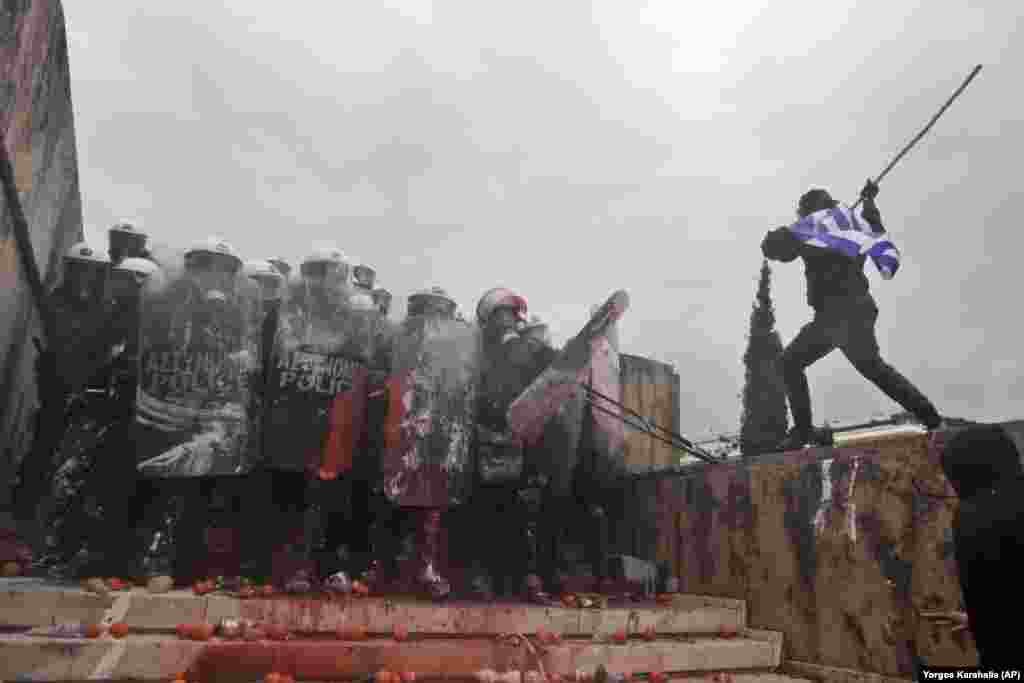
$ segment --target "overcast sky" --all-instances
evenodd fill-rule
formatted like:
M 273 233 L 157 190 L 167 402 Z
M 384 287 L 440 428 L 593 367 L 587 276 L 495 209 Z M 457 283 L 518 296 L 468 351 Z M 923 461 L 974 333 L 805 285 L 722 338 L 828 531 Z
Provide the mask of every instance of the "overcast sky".
M 135 218 L 154 240 L 181 245 L 216 233 L 235 245 L 244 258 L 284 257 L 295 264 L 316 244 L 331 243 L 376 269 L 404 315 L 404 297 L 423 286 L 445 286 L 468 312 L 485 289 L 500 285 L 518 289 L 561 341 L 581 328 L 590 307 L 621 287 L 629 291 L 633 305 L 621 324 L 621 350 L 673 363 L 682 377 L 681 430 L 695 437 L 737 429 L 743 380 L 742 358 L 765 230 L 791 221 L 797 196 L 815 184 L 848 201 L 922 127 L 977 62 L 986 69 L 918 147 L 883 183 L 879 206 L 904 260 L 896 279 L 883 283 L 869 262 L 869 276 L 881 310 L 878 332 L 884 356 L 934 399 L 942 414 L 988 420 L 1024 417 L 1024 372 L 1021 365 L 1021 288 L 1020 151 L 1024 146 L 1022 7 L 1020 2 L 789 0 L 690 3 L 557 0 L 542 2 L 290 2 L 182 0 L 137 8 L 115 3 L 65 2 L 86 236 L 102 242 L 107 226 L 120 218 Z M 835 353 L 810 370 L 816 420 L 865 418 L 899 409 Z M 809 319 L 800 264 L 775 265 L 773 295 L 784 343 Z

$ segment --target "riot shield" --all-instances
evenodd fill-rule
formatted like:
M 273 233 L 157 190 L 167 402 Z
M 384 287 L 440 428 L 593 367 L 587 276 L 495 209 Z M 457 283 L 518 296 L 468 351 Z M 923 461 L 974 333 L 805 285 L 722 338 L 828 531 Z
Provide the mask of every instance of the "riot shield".
M 268 409 L 264 435 L 264 464 L 273 469 L 308 472 L 324 479 L 333 479 L 352 470 L 365 425 L 369 365 L 375 353 L 376 331 L 381 324 L 381 317 L 374 309 L 354 309 L 343 299 L 319 299 L 299 290 L 283 310 L 274 361 L 268 374 L 267 397 Z
M 165 272 L 177 275 L 146 283 L 140 305 L 139 383 L 136 404 L 138 470 L 143 476 L 164 478 L 236 475 L 249 471 L 258 452 L 258 439 L 252 423 L 250 388 L 260 373 L 259 336 L 249 333 L 255 304 L 252 289 L 240 272 L 234 280 L 226 277 L 224 290 L 208 288 L 178 268 L 165 268 Z
M 477 328 L 462 321 L 441 319 L 434 316 L 409 316 L 393 341 L 391 371 L 387 384 L 387 413 L 384 438 L 385 445 L 381 467 L 385 495 L 395 504 L 404 507 L 440 508 L 465 502 L 471 492 L 475 472 L 471 455 L 471 444 L 474 425 L 480 342 Z
M 587 436 L 584 446 L 592 454 L 591 474 L 597 482 L 608 483 L 625 472 L 625 425 L 621 410 L 622 396 L 621 374 L 618 344 L 617 323 L 612 322 L 606 333 L 592 340 L 589 373 L 586 383 L 591 389 L 592 402 L 585 414 L 587 422 L 582 432 Z
M 525 443 L 517 442 L 510 432 L 506 416 L 509 406 L 559 355 L 544 339 L 523 333 L 519 338 L 489 348 L 485 356 L 486 364 L 481 381 L 478 415 L 477 463 L 482 483 L 528 485 L 531 478 L 540 475 L 549 482 L 550 490 L 557 495 L 570 494 L 573 473 L 576 467 L 585 406 L 582 391 L 568 396 L 541 428 L 540 436 L 536 440 Z

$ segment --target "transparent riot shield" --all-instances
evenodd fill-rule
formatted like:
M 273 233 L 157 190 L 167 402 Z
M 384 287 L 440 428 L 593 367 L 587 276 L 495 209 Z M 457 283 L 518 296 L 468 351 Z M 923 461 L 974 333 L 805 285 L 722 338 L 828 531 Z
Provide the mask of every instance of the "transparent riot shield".
M 465 502 L 469 497 L 475 477 L 474 461 L 471 456 L 471 443 L 474 430 L 476 392 L 479 379 L 480 336 L 477 328 L 463 321 L 426 316 L 409 316 L 392 342 L 392 368 L 387 384 L 387 416 L 385 422 L 385 445 L 381 467 L 384 492 L 393 504 L 405 507 L 441 508 Z
M 292 297 L 282 311 L 274 359 L 268 375 L 267 395 L 268 411 L 264 434 L 264 464 L 273 469 L 309 472 L 323 479 L 332 479 L 351 471 L 361 443 L 365 424 L 369 367 L 374 356 L 378 330 L 384 321 L 376 310 L 352 308 L 342 297 L 326 296 L 297 287 L 292 289 Z
M 166 268 L 168 279 L 146 283 L 140 306 L 139 383 L 136 404 L 138 471 L 148 477 L 192 477 L 236 475 L 250 471 L 260 443 L 253 428 L 251 387 L 260 373 L 259 335 L 250 332 L 258 299 L 241 273 L 217 278 L 195 277 L 178 268 Z

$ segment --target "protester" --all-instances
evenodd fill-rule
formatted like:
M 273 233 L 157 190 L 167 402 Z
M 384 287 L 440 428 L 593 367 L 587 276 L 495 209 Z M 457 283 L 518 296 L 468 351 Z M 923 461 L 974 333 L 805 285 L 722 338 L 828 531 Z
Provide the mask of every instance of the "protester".
M 866 258 L 870 255 L 885 279 L 891 278 L 898 267 L 899 253 L 888 239 L 875 200 L 879 187 L 869 180 L 861 192 L 864 205 L 860 212 L 841 206 L 824 189 L 812 189 L 800 198 L 797 211 L 800 220 L 791 226 L 779 228 L 768 233 L 761 246 L 765 258 L 788 263 L 799 257 L 804 260 L 807 283 L 807 302 L 815 311 L 812 321 L 805 325 L 783 353 L 781 364 L 794 425 L 778 450 L 800 449 L 813 439 L 811 401 L 805 369 L 838 347 L 861 374 L 916 417 L 931 431 L 942 428 L 942 419 L 932 403 L 907 379 L 882 359 L 875 332 L 878 310 L 863 269 Z
M 987 669 L 1019 668 L 1023 660 L 1013 620 L 1024 610 L 1024 592 L 1016 581 L 1024 560 L 1024 472 L 1017 446 L 1000 425 L 982 425 L 964 430 L 954 435 L 946 445 L 942 458 L 942 467 L 961 502 L 953 523 L 955 552 L 969 627 L 980 655 L 980 665 Z

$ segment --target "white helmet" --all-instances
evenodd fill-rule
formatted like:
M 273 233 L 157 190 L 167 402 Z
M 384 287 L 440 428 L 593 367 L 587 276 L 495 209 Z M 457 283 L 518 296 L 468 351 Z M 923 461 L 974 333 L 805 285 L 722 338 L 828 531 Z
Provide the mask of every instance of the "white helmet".
M 514 308 L 518 318 L 525 322 L 528 308 L 526 300 L 511 290 L 503 288 L 494 288 L 485 293 L 479 301 L 476 309 L 477 321 L 481 326 L 485 325 L 496 309 L 504 307 Z
M 435 286 L 428 289 L 421 290 L 409 296 L 407 300 L 408 315 L 418 315 L 420 310 L 427 304 L 431 302 L 442 304 L 444 309 L 453 317 L 457 306 L 456 302 L 447 293 L 443 288 Z
M 228 243 L 217 237 L 210 237 L 206 239 L 195 243 L 184 254 L 186 261 L 192 256 L 198 254 L 210 254 L 224 256 L 228 257 L 236 263 L 236 267 L 240 268 L 242 264 L 242 260 L 236 253 L 233 247 Z
M 68 249 L 64 257 L 66 261 L 73 261 L 94 264 L 109 264 L 111 259 L 104 253 L 94 249 L 86 242 L 79 242 Z
M 248 277 L 256 279 L 271 279 L 279 281 L 283 280 L 283 276 L 273 265 L 269 260 L 250 260 L 243 263 L 243 273 Z
M 304 258 L 301 265 L 305 266 L 309 264 L 321 263 L 348 264 L 349 260 L 345 254 L 340 249 L 332 247 L 325 247 L 314 250 L 311 254 Z
M 159 270 L 159 266 L 151 260 L 140 258 L 126 258 L 113 270 L 130 272 L 140 277 L 146 278 Z
M 136 228 L 132 223 L 125 221 L 121 221 L 116 223 L 109 229 L 108 233 L 123 233 L 135 236 L 142 239 L 146 239 L 147 235 Z

